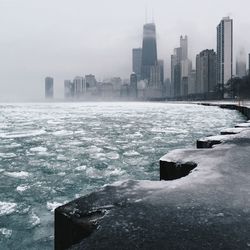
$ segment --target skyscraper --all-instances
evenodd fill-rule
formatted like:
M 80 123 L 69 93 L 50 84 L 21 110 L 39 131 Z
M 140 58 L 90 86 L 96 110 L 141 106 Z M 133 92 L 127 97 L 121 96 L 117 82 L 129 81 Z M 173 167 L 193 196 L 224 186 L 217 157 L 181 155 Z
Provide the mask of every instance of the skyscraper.
M 74 96 L 74 86 L 73 82 L 69 80 L 65 80 L 64 83 L 64 97 L 67 98 L 73 98 Z
M 182 60 L 184 60 L 188 59 L 188 38 L 186 34 L 185 37 L 183 36 L 180 37 L 180 46 L 182 49 Z
M 240 77 L 241 78 L 245 76 L 246 76 L 247 71 L 246 66 L 247 62 L 246 61 L 246 54 L 244 48 L 241 48 L 237 55 L 236 64 L 236 76 Z
M 158 60 L 158 64 L 160 68 L 160 78 L 162 85 L 164 82 L 164 60 Z
M 83 96 L 83 95 L 86 91 L 86 82 L 85 82 L 83 77 L 77 76 L 76 76 L 73 81 L 74 87 L 74 96 L 79 98 Z
M 217 82 L 222 93 L 223 95 L 224 91 L 224 86 L 227 82 L 232 77 L 233 71 L 233 20 L 228 17 L 226 17 L 222 19 L 220 23 L 217 27 Z
M 248 56 L 248 73 L 250 76 L 250 53 Z
M 136 73 L 132 73 L 130 76 L 130 97 L 134 99 L 136 99 L 138 95 L 137 90 L 137 77 Z
M 149 23 L 144 25 L 143 30 L 143 36 L 142 55 L 141 75 L 141 80 L 147 80 L 149 83 L 151 67 L 157 65 L 157 54 L 156 35 L 156 28 L 154 23 Z
M 97 83 L 96 78 L 95 80 L 95 75 L 89 74 L 90 75 L 85 75 L 86 87 L 87 89 L 91 88 L 95 88 Z
M 216 83 L 216 54 L 214 50 L 208 50 L 208 49 L 199 53 L 196 58 L 196 67 L 197 81 L 198 93 L 205 94 L 210 93 L 215 91 Z
M 45 96 L 47 99 L 52 98 L 53 98 L 54 92 L 54 88 L 53 84 L 54 85 L 53 81 L 54 81 L 52 77 L 46 77 L 45 80 Z
M 137 80 L 140 80 L 141 76 L 141 72 L 142 58 L 142 48 L 134 48 L 132 51 L 132 70 L 137 76 Z
M 180 47 L 174 49 L 174 53 L 171 57 L 171 85 L 173 85 L 173 96 L 175 97 L 179 97 L 181 94 L 181 64 L 182 52 L 182 48 Z

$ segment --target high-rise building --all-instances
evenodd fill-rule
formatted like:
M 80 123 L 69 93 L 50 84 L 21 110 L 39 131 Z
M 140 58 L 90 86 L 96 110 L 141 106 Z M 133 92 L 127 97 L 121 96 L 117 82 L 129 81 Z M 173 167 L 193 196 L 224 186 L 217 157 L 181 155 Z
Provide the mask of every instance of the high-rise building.
M 182 96 L 186 96 L 187 94 L 187 89 L 188 91 L 187 85 L 188 87 L 187 81 L 188 83 L 189 78 L 192 68 L 192 61 L 188 59 L 185 59 L 181 61 L 181 91 L 180 89 L 181 93 Z
M 157 88 L 161 89 L 163 84 L 161 80 L 161 66 L 157 64 L 158 65 L 152 66 L 150 68 L 150 72 L 149 87 L 153 88 Z
M 132 71 L 137 75 L 137 79 L 140 80 L 141 76 L 142 54 L 142 48 L 134 48 L 132 51 Z
M 248 73 L 250 76 L 250 54 L 248 54 Z
M 196 65 L 197 93 L 204 94 L 208 93 L 215 92 L 216 84 L 216 53 L 212 50 L 208 50 L 208 49 L 199 53 L 196 57 Z
M 162 85 L 164 82 L 164 60 L 158 60 L 158 64 L 160 68 L 160 78 Z
M 248 56 L 248 73 L 250 76 L 250 53 Z
M 196 82 L 196 70 L 192 70 L 190 73 L 190 75 L 188 81 L 188 95 L 192 94 L 196 94 L 197 93 Z
M 224 86 L 227 82 L 228 80 L 232 78 L 233 72 L 233 21 L 230 17 L 226 17 L 222 19 L 220 23 L 217 27 L 217 82 L 222 93 L 224 93 Z
M 185 60 L 188 59 L 188 38 L 186 34 L 185 37 L 183 36 L 180 37 L 180 46 L 182 49 L 182 56 L 181 60 Z
M 65 98 L 73 98 L 74 96 L 74 86 L 73 82 L 69 80 L 65 80 L 64 83 L 64 94 Z
M 156 28 L 154 23 L 149 23 L 144 25 L 143 30 L 143 39 L 142 52 L 141 79 L 143 80 L 147 80 L 149 83 L 151 67 L 157 65 L 157 54 L 156 35 Z
M 138 97 L 137 88 L 137 75 L 135 72 L 131 74 L 130 77 L 130 97 L 134 99 L 136 99 Z
M 86 91 L 86 83 L 83 77 L 78 76 L 76 77 L 75 77 L 73 81 L 74 89 L 74 96 L 78 98 L 83 96 L 83 95 Z
M 45 80 L 45 96 L 48 100 L 49 99 L 53 98 L 54 94 L 54 81 L 52 77 L 46 77 Z
M 241 61 L 237 60 L 236 63 L 236 76 L 241 78 L 245 76 L 247 72 L 246 67 L 246 62 Z
M 182 48 L 180 47 L 174 49 L 174 53 L 171 57 L 171 83 L 173 86 L 173 96 L 175 97 L 179 97 L 181 94 L 181 64 L 182 52 Z
M 122 79 L 119 77 L 114 77 L 110 79 L 110 82 L 113 86 L 113 88 L 116 92 L 117 91 L 121 92 L 120 91 L 122 83 Z
M 240 77 L 241 78 L 245 76 L 246 76 L 247 72 L 246 65 L 247 64 L 246 59 L 246 54 L 244 49 L 242 48 L 237 55 L 236 64 L 236 76 Z
M 85 75 L 86 88 L 88 89 L 91 88 L 95 88 L 97 83 L 97 82 L 94 75 L 90 74 L 89 75 Z

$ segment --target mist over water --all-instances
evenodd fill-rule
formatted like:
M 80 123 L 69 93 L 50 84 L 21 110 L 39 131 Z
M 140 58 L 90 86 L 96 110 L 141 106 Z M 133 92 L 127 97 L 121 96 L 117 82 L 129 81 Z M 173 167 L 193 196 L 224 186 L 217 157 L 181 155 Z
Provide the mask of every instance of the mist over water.
M 125 179 L 136 179 L 159 180 L 159 158 L 172 149 L 186 147 L 194 147 L 196 139 L 204 136 L 217 134 L 224 128 L 232 127 L 236 123 L 243 121 L 243 117 L 235 111 L 220 109 L 216 107 L 207 107 L 195 105 L 181 104 L 151 103 L 50 103 L 34 104 L 0 104 L 0 243 L 0 249 L 51 249 L 53 245 L 53 212 L 54 208 L 71 200 L 95 190 L 106 184 Z

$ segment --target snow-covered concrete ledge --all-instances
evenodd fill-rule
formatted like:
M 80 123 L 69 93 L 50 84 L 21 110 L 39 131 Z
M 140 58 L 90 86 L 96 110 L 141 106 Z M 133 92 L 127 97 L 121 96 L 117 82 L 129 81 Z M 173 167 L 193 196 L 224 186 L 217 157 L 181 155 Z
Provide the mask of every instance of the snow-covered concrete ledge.
M 217 140 L 219 138 L 220 144 L 214 145 L 210 148 L 192 149 L 180 149 L 172 151 L 160 159 L 160 167 L 161 179 L 167 179 L 171 181 L 134 181 L 130 180 L 103 187 L 103 189 L 59 207 L 55 211 L 55 249 L 172 249 L 250 249 L 250 148 L 250 130 L 247 126 L 233 129 L 229 134 L 212 138 Z

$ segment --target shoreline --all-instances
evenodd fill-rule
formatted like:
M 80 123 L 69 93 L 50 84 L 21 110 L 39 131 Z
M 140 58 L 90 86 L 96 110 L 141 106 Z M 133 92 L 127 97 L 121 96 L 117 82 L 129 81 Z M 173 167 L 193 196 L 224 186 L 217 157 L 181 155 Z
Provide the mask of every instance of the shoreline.
M 176 180 L 159 182 L 147 181 L 130 181 L 116 185 L 106 186 L 101 190 L 80 198 L 60 207 L 55 210 L 55 249 L 65 249 L 79 243 L 71 249 L 88 249 L 92 247 L 96 249 L 104 249 L 112 246 L 116 249 L 125 249 L 129 246 L 137 245 L 145 249 L 154 249 L 162 246 L 171 247 L 176 250 L 181 243 L 183 248 L 196 249 L 224 249 L 249 249 L 250 241 L 248 234 L 250 227 L 250 213 L 248 201 L 250 190 L 249 181 L 248 154 L 250 147 L 250 123 L 238 124 L 237 128 L 221 132 L 221 136 L 215 136 L 203 138 L 197 141 L 197 149 L 179 149 L 171 151 L 160 159 L 160 180 Z M 197 103 L 197 104 L 237 110 L 250 119 L 250 108 L 234 104 L 216 103 L 204 103 Z M 141 235 L 141 231 L 134 231 L 125 227 L 131 223 L 146 231 Z M 138 220 L 136 210 L 139 214 L 143 211 L 142 220 Z M 152 243 L 144 242 L 146 238 L 151 238 Z M 237 205 L 230 205 L 233 200 L 237 201 Z M 190 237 L 199 239 L 191 242 Z M 129 232 L 135 235 L 133 239 Z M 152 209 L 158 210 L 156 214 Z M 248 209 L 242 214 L 245 208 Z M 224 215 L 228 213 L 229 217 Z M 215 228 L 215 232 L 211 231 Z

